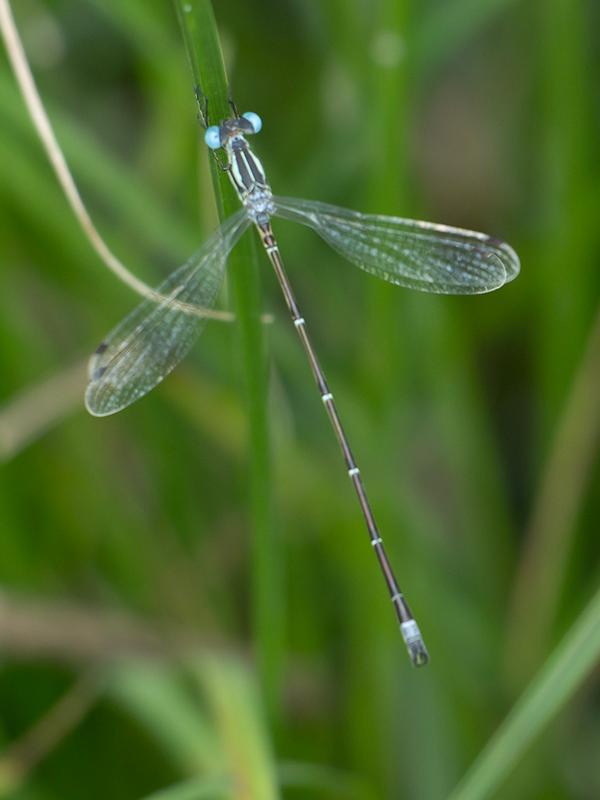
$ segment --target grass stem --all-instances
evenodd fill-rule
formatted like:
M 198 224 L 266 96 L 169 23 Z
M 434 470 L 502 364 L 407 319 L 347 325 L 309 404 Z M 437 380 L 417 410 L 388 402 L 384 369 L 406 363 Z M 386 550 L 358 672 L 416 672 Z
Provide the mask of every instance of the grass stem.
M 263 694 L 269 711 L 274 715 L 279 692 L 283 647 L 283 616 L 280 585 L 280 559 L 271 514 L 270 480 L 271 476 L 267 411 L 267 366 L 261 312 L 258 254 L 254 237 L 245 236 L 229 259 L 232 294 L 239 327 L 239 349 L 242 360 L 249 422 L 249 482 L 252 543 L 252 612 L 253 634 Z M 207 109 L 210 123 L 214 124 L 232 113 L 228 103 L 230 96 L 217 26 L 210 0 L 175 0 L 195 84 L 207 100 Z M 225 174 L 212 163 L 213 178 L 220 218 L 224 219 L 239 207 L 237 197 Z

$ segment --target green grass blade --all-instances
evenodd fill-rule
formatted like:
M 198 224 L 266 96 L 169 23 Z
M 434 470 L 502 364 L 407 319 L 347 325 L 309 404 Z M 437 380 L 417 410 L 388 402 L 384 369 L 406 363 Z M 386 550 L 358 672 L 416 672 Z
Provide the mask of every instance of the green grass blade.
M 195 672 L 208 703 L 223 755 L 225 772 L 232 776 L 233 785 L 227 796 L 235 800 L 259 798 L 263 800 L 277 800 L 279 796 L 275 764 L 255 683 L 244 664 L 234 659 L 208 657 L 201 660 Z
M 124 708 L 128 709 L 154 737 L 164 752 L 185 774 L 210 773 L 220 764 L 220 749 L 207 715 L 202 713 L 198 705 L 194 705 L 193 699 L 179 684 L 175 673 L 169 669 L 132 661 L 115 668 L 108 682 L 108 694 Z
M 310 797 L 329 798 L 342 800 L 373 800 L 374 796 L 355 775 L 344 771 L 320 764 L 287 761 L 279 764 L 278 769 L 279 780 L 282 787 L 299 791 L 310 792 Z
M 473 38 L 486 26 L 492 23 L 495 18 L 515 4 L 515 0 L 455 0 L 441 4 L 431 13 L 425 16 L 420 27 L 416 32 L 415 41 L 413 46 L 416 62 L 416 68 L 422 77 L 430 73 L 441 66 L 458 51 L 465 46 L 468 40 Z
M 535 10 L 538 29 L 539 85 L 542 125 L 539 143 L 540 177 L 538 213 L 545 232 L 538 257 L 544 268 L 533 273 L 537 303 L 535 337 L 537 393 L 535 404 L 537 449 L 546 463 L 532 515 L 515 590 L 512 628 L 508 663 L 511 685 L 522 685 L 542 660 L 567 599 L 563 594 L 571 561 L 580 543 L 580 520 L 593 471 L 598 395 L 596 334 L 594 330 L 598 292 L 595 269 L 590 269 L 597 251 L 597 225 L 586 223 L 580 202 L 590 176 L 589 167 L 597 150 L 597 135 L 591 122 L 595 113 L 590 90 L 593 80 L 589 67 L 592 47 L 583 34 L 589 24 L 584 5 L 554 0 Z M 561 312 L 560 325 L 548 315 L 554 315 L 565 297 L 565 263 L 570 263 L 568 303 Z M 566 455 L 554 464 L 553 440 Z M 550 488 L 545 483 L 548 469 L 554 471 Z
M 481 800 L 492 796 L 494 792 L 505 779 L 533 741 L 542 731 L 552 718 L 568 701 L 597 663 L 600 656 L 600 589 L 531 684 L 451 796 L 451 800 Z
M 191 215 L 188 220 L 169 212 L 141 182 L 132 167 L 114 156 L 77 120 L 51 102 L 47 102 L 47 109 L 54 125 L 59 142 L 64 149 L 66 159 L 72 168 L 83 195 L 91 208 L 99 200 L 107 207 L 137 235 L 153 246 L 182 256 L 198 247 L 199 240 Z M 26 114 L 11 76 L 0 75 L 0 120 L 6 127 L 6 136 L 14 127 L 14 137 L 18 137 L 20 146 L 29 153 L 32 160 L 38 147 L 36 135 Z M 97 223 L 100 228 L 107 227 L 107 223 L 98 215 Z M 56 209 L 65 219 L 65 226 L 70 223 L 62 208 Z M 40 181 L 46 177 L 46 173 L 38 169 Z
M 230 780 L 225 778 L 217 779 L 196 779 L 172 786 L 148 796 L 143 800 L 221 800 L 229 795 L 231 784 Z
M 271 712 L 276 706 L 283 654 L 282 627 L 282 608 L 278 549 L 271 518 L 269 437 L 266 412 L 267 396 L 267 370 L 264 339 L 260 316 L 261 312 L 258 256 L 254 238 L 246 236 L 230 259 L 231 284 L 236 314 L 239 321 L 240 345 L 249 415 L 250 465 L 249 474 L 252 529 L 252 563 L 253 629 L 263 693 Z M 228 86 L 215 18 L 209 0 L 176 0 L 175 4 L 181 25 L 195 84 L 208 99 L 208 112 L 211 124 L 230 115 Z M 228 179 L 213 165 L 213 175 L 221 218 L 228 216 L 240 206 Z

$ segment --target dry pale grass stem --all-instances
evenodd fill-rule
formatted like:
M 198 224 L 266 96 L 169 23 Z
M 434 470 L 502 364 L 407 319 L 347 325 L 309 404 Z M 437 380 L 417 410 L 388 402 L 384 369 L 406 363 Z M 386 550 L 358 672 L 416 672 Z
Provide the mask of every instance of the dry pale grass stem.
M 112 252 L 97 230 L 84 204 L 55 135 L 36 86 L 12 13 L 8 0 L 0 0 L 0 27 L 10 62 L 22 95 L 33 123 L 55 172 L 58 180 L 77 219 L 87 238 L 105 265 L 122 281 L 141 296 L 157 301 L 165 299 L 128 270 L 125 266 Z M 184 310 L 188 313 L 194 313 L 200 316 L 227 322 L 233 321 L 234 316 L 231 312 L 206 309 L 188 305 Z

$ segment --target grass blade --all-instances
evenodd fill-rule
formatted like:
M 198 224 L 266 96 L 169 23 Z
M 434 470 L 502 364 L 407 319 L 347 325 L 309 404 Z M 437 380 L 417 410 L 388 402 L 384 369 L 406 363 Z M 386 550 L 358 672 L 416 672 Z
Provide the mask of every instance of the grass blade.
M 273 713 L 279 688 L 283 648 L 282 639 L 282 607 L 280 585 L 280 570 L 277 541 L 273 534 L 270 501 L 270 462 L 268 429 L 266 412 L 267 392 L 267 371 L 264 340 L 261 322 L 259 267 L 255 238 L 246 236 L 230 258 L 231 285 L 237 317 L 239 321 L 240 345 L 249 415 L 250 474 L 250 502 L 253 546 L 252 551 L 253 627 L 263 693 L 269 707 Z M 213 123 L 230 115 L 228 86 L 215 18 L 210 0 L 176 0 L 175 4 L 181 25 L 195 84 L 207 98 L 209 119 Z M 213 165 L 213 178 L 221 220 L 240 206 L 235 192 L 224 174 Z
M 556 713 L 565 705 L 596 664 L 600 656 L 600 589 L 531 684 L 452 794 L 450 800 L 482 800 L 491 796 L 498 787 L 508 776 L 514 766 Z
M 279 795 L 275 765 L 270 742 L 263 719 L 263 710 L 258 700 L 255 683 L 242 663 L 234 659 L 220 658 L 203 658 L 194 671 L 207 698 L 222 753 L 222 766 L 226 774 L 231 776 L 232 785 L 227 796 L 239 800 L 277 800 Z
M 230 788 L 230 780 L 223 778 L 218 779 L 197 779 L 189 781 L 169 787 L 144 798 L 144 800 L 220 800 L 228 796 L 228 792 Z
M 484 27 L 491 24 L 496 18 L 515 4 L 515 0 L 456 0 L 441 5 L 425 17 L 417 33 L 414 47 L 417 70 L 421 73 L 420 77 L 430 74 L 446 62 L 465 45 L 468 40 L 475 37 Z
M 166 755 L 186 774 L 213 773 L 220 760 L 220 748 L 207 715 L 203 713 L 190 695 L 180 684 L 175 673 L 170 669 L 141 662 L 125 662 L 114 669 L 108 681 L 108 694 L 142 724 L 154 737 Z

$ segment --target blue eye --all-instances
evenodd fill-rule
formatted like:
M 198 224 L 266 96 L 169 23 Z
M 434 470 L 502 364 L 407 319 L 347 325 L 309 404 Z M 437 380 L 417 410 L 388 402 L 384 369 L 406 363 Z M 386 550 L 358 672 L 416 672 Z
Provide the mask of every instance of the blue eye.
M 261 130 L 262 126 L 262 121 L 258 114 L 251 112 L 246 112 L 241 116 L 252 124 L 253 132 L 256 134 Z
M 209 148 L 215 150 L 221 147 L 221 141 L 220 130 L 219 126 L 211 126 L 206 129 L 205 135 L 205 142 Z

